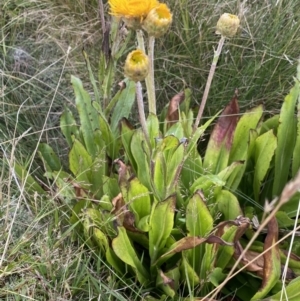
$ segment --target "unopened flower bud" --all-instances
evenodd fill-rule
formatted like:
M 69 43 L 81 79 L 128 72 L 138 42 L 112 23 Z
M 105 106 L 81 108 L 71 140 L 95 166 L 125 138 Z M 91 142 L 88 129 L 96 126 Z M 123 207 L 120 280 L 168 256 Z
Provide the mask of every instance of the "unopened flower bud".
M 143 51 L 138 49 L 133 51 L 129 53 L 126 59 L 124 69 L 125 75 L 130 79 L 136 82 L 144 80 L 148 74 L 149 70 L 149 60 L 147 56 Z
M 240 24 L 240 20 L 239 20 L 238 16 L 227 13 L 223 13 L 217 23 L 216 29 L 216 33 L 228 38 L 233 37 L 236 33 Z
M 167 5 L 163 3 L 160 3 L 157 7 L 153 8 L 148 14 L 146 18 L 143 23 L 143 28 L 147 31 L 150 36 L 159 37 L 166 33 L 172 21 L 172 15 Z

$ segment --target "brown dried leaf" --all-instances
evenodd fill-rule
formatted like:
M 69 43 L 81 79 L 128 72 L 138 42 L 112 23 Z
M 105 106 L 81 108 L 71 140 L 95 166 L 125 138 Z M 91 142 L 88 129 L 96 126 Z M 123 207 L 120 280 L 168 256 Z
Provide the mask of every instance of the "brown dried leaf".
M 111 213 L 115 215 L 117 223 L 119 226 L 123 226 L 128 230 L 133 232 L 137 232 L 142 233 L 135 226 L 135 218 L 133 213 L 129 211 L 125 203 L 121 193 L 119 193 L 112 201 L 113 208 L 111 212 Z
M 163 271 L 160 270 L 160 275 L 163 281 L 164 286 L 165 285 L 169 285 L 173 290 L 174 288 L 174 280 L 166 276 L 163 272 Z
M 178 110 L 179 106 L 185 98 L 185 93 L 183 92 L 179 92 L 181 93 L 176 94 L 171 100 L 169 104 L 167 115 L 166 114 L 167 125 L 170 126 L 175 123 L 179 120 L 179 112 Z
M 265 240 L 264 245 L 264 250 L 266 250 L 272 247 L 270 250 L 265 253 L 264 254 L 264 270 L 263 281 L 261 289 L 263 289 L 268 283 L 271 276 L 275 277 L 275 273 L 279 279 L 280 275 L 280 257 L 279 248 L 278 244 L 276 244 L 278 240 L 278 225 L 277 221 L 275 217 L 273 217 L 268 224 L 268 233 Z
M 235 237 L 234 242 L 238 241 L 248 228 L 250 224 L 250 219 L 246 217 L 240 216 L 239 216 L 234 220 L 224 221 L 219 223 L 215 228 L 216 230 L 215 234 L 220 237 L 224 234 L 225 228 L 228 226 L 236 226 L 239 228 L 236 233 Z
M 252 272 L 256 272 L 258 275 L 262 277 L 263 273 L 264 260 L 262 256 L 258 256 L 260 255 L 259 253 L 248 250 L 240 262 L 244 265 L 247 265 L 245 269 Z M 243 251 L 243 249 L 240 243 L 236 241 L 235 246 L 234 257 L 237 261 L 239 259 Z M 247 264 L 250 262 L 255 258 L 257 258 L 251 264 Z
M 211 235 L 206 238 L 195 236 L 185 237 L 181 239 L 172 245 L 169 250 L 160 257 L 160 259 L 164 258 L 170 255 L 186 250 L 194 248 L 198 246 L 203 243 L 207 243 L 211 244 L 215 243 L 223 245 L 232 246 L 232 244 L 225 241 L 221 239 L 221 238 L 214 235 Z

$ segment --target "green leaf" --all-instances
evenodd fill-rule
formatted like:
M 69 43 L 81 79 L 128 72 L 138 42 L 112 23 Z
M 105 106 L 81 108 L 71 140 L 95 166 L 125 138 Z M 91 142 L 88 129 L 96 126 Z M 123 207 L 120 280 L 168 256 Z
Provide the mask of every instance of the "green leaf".
M 298 278 L 294 279 L 288 284 L 283 292 L 283 294 L 281 291 L 276 294 L 272 296 L 261 300 L 262 301 L 299 301 L 300 299 L 300 292 L 299 288 L 300 284 L 300 277 L 296 277 Z
M 110 248 L 107 248 L 105 256 L 108 263 L 109 264 L 113 267 L 113 269 L 119 273 L 122 277 L 126 272 L 126 270 L 124 262 L 118 257 L 117 256 L 113 250 L 109 247 Z
M 163 153 L 159 152 L 156 156 L 154 160 L 156 160 L 151 162 L 152 167 L 151 168 L 151 174 L 153 182 L 154 187 L 155 195 L 160 202 L 166 198 L 166 190 L 167 186 L 166 182 L 167 172 L 167 164 Z
M 186 226 L 189 236 L 195 236 L 204 237 L 209 234 L 213 227 L 213 219 L 208 209 L 204 200 L 203 196 L 200 191 L 197 191 L 188 202 L 186 210 Z M 200 245 L 191 250 L 189 258 L 190 263 L 193 267 L 197 267 L 196 272 L 200 272 L 202 258 L 203 258 L 205 250 L 203 246 Z
M 183 138 L 184 136 L 184 131 L 181 123 L 179 122 L 176 123 L 169 128 L 165 134 L 165 136 L 173 135 L 179 139 Z
M 297 109 L 297 134 L 295 146 L 293 151 L 292 170 L 292 177 L 294 177 L 300 169 L 300 155 L 299 157 L 300 151 L 300 95 L 298 96 Z
M 185 158 L 182 170 L 180 176 L 180 180 L 186 189 L 190 189 L 191 183 L 193 183 L 203 174 L 202 161 L 201 157 L 196 148 L 194 148 L 190 153 L 188 157 Z
M 160 137 L 159 125 L 159 121 L 156 115 L 150 113 L 147 119 L 147 125 L 149 137 L 150 143 L 153 150 L 155 148 L 156 140 L 156 139 Z
M 222 190 L 217 194 L 216 198 L 216 202 L 219 210 L 223 215 L 225 220 L 234 220 L 239 216 L 243 214 L 238 200 L 235 195 L 233 195 L 230 191 L 226 190 Z
M 174 218 L 176 197 L 174 194 L 164 201 L 157 203 L 152 214 L 150 218 L 149 241 L 149 250 L 151 262 L 154 263 L 162 251 L 165 246 L 167 240 L 171 233 L 173 226 L 174 222 Z
M 87 152 L 85 148 L 78 140 L 74 140 L 72 149 L 71 150 L 69 154 L 69 165 L 70 169 L 75 176 L 76 176 L 76 180 L 79 181 L 81 186 L 88 189 L 90 186 L 92 174 L 91 170 L 92 164 L 92 159 L 88 152 Z
M 104 178 L 108 172 L 108 164 L 105 151 L 103 150 L 99 152 L 94 160 L 90 169 L 91 177 L 90 182 L 91 180 L 91 185 L 90 190 L 94 195 L 96 197 L 99 199 L 102 197 L 103 193 Z
M 271 161 L 277 146 L 277 141 L 274 135 L 272 129 L 256 139 L 255 144 L 254 154 L 255 164 L 254 178 L 253 185 L 255 200 L 258 202 L 260 194 L 260 189 L 262 182 L 270 168 Z
M 286 212 L 284 211 L 280 211 L 276 212 L 276 218 L 278 222 L 279 228 L 287 229 L 285 228 L 289 227 L 294 226 L 295 222 L 295 219 L 290 218 Z
M 137 226 L 139 222 L 143 217 L 150 215 L 151 209 L 151 204 L 150 193 L 148 189 L 135 177 L 129 182 L 128 193 L 128 199 L 124 201 L 126 202 L 127 201 L 135 216 L 135 222 Z
M 80 139 L 78 138 L 80 137 L 78 127 L 71 111 L 66 107 L 65 106 L 64 111 L 60 118 L 60 128 L 63 134 L 64 135 L 69 146 L 70 147 L 72 147 L 73 141 L 72 136 L 75 136 L 76 139 Z
M 246 160 L 248 151 L 249 133 L 250 129 L 256 129 L 257 125 L 261 118 L 263 113 L 263 107 L 264 106 L 260 105 L 244 113 L 238 122 L 233 138 L 232 147 L 230 153 L 229 163 L 240 160 Z
M 95 156 L 97 152 L 96 136 L 96 131 L 99 130 L 98 114 L 92 105 L 90 96 L 83 87 L 82 82 L 76 77 L 72 76 L 71 79 L 76 98 L 75 99 L 77 109 L 79 114 L 81 125 L 81 129 L 83 136 L 85 145 L 87 150 L 92 157 L 96 157 Z
M 297 216 L 297 210 L 299 203 L 300 196 L 300 192 L 298 192 L 285 204 L 280 208 L 280 210 L 285 212 L 290 218 L 293 218 Z
M 221 268 L 222 270 L 226 268 L 228 263 L 230 262 L 234 253 L 234 247 L 232 246 L 219 246 L 217 253 L 215 266 Z M 221 237 L 224 241 L 229 242 L 234 242 L 235 236 L 238 229 L 238 227 L 234 226 L 232 226 L 225 230 L 225 232 Z
M 203 166 L 205 169 L 209 170 L 212 174 L 216 174 L 221 171 L 228 166 L 228 162 L 231 149 L 232 145 L 232 140 L 235 129 L 238 121 L 238 117 L 239 109 L 237 101 L 237 97 L 235 96 L 223 111 L 216 124 L 211 134 L 204 159 Z
M 55 153 L 51 146 L 45 143 L 41 143 L 39 146 L 39 151 L 42 157 L 48 165 L 50 167 L 51 171 L 59 171 L 61 168 L 61 163 L 58 157 Z
M 126 84 L 126 88 L 122 90 L 111 117 L 111 129 L 114 134 L 117 134 L 118 127 L 119 123 L 122 119 L 123 117 L 128 118 L 130 114 L 132 111 L 132 107 L 134 103 L 135 99 L 136 88 L 135 87 L 135 82 L 129 80 L 125 82 Z
M 294 115 L 296 102 L 299 96 L 299 83 L 300 82 L 296 81 L 295 86 L 291 89 L 290 94 L 286 96 L 283 104 L 281 109 L 277 136 L 277 140 L 278 144 L 275 154 L 275 170 L 273 186 L 273 196 L 279 196 L 283 188 L 287 182 L 290 169 L 291 160 L 293 153 L 295 144 L 296 128 L 296 121 Z
M 181 278 L 182 281 L 187 282 L 187 285 L 191 286 L 191 288 L 195 288 L 193 287 L 201 282 L 200 281 L 199 277 L 193 268 L 189 263 L 185 256 L 183 254 L 180 268 Z
M 138 257 L 132 245 L 130 240 L 127 235 L 126 230 L 124 227 L 118 227 L 118 231 L 119 231 L 118 235 L 112 242 L 112 247 L 116 255 L 124 262 L 134 268 L 134 270 L 139 281 L 142 285 L 144 285 L 148 283 L 150 278 L 149 279 L 149 274 Z
M 273 130 L 274 134 L 277 135 L 277 130 L 279 125 L 279 121 L 280 115 L 278 114 L 275 115 L 265 120 L 261 125 L 259 131 L 259 135 L 261 135 L 265 133 L 270 130 Z
M 16 163 L 14 165 L 14 170 L 16 174 L 22 183 L 25 187 L 27 192 L 31 193 L 32 197 L 35 193 L 41 194 L 41 195 L 45 194 L 45 191 L 38 183 L 34 178 L 34 177 L 29 174 L 27 170 L 20 165 Z
M 169 195 L 175 192 L 177 187 L 178 179 L 180 175 L 180 171 L 181 171 L 185 153 L 185 146 L 184 144 L 180 144 L 172 155 L 173 156 L 167 156 L 167 167 L 166 182 L 167 194 L 165 195 Z
M 222 273 L 222 269 L 217 267 L 217 268 L 214 269 L 209 276 L 209 281 L 216 287 L 226 278 L 226 274 Z
M 126 119 L 122 119 L 124 120 L 121 120 L 121 135 L 122 145 L 124 148 L 129 161 L 130 161 L 131 165 L 134 169 L 136 172 L 137 168 L 136 163 L 132 154 L 131 147 L 131 142 L 133 135 L 135 132 L 129 123 Z
M 117 140 L 114 136 L 111 130 L 111 128 L 105 117 L 101 114 L 99 114 L 98 117 L 99 124 L 99 128 L 101 133 L 101 140 L 103 140 L 103 141 L 101 145 L 103 148 L 105 147 L 110 158 L 113 160 L 117 158 L 118 154 Z M 99 107 L 94 101 L 93 104 L 94 108 L 95 106 Z
M 193 133 L 192 137 L 189 138 L 186 153 L 186 157 L 188 157 L 191 151 L 192 152 L 193 152 L 197 150 L 198 142 L 200 138 L 203 134 L 207 128 L 214 120 L 218 115 L 217 113 L 216 115 L 211 118 L 204 124 L 196 129 L 197 130 Z
M 149 190 L 151 187 L 150 174 L 149 165 L 150 159 L 148 153 L 146 153 L 147 146 L 145 137 L 141 129 L 137 129 L 134 133 L 131 140 L 130 146 L 130 150 L 134 159 L 136 163 L 137 167 L 136 173 L 138 178 L 144 186 L 145 185 Z
M 215 187 L 221 187 L 225 185 L 227 183 L 218 177 L 220 176 L 216 175 L 207 174 L 197 178 L 194 183 L 190 186 L 190 190 L 193 194 L 194 193 L 198 190 L 204 191 L 203 192 L 206 197 L 207 196 L 213 191 Z

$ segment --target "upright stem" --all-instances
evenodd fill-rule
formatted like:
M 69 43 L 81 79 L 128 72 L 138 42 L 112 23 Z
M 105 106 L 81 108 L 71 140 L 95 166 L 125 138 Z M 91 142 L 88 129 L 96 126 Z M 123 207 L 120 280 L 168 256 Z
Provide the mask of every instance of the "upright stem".
M 138 108 L 139 118 L 142 128 L 144 134 L 148 145 L 150 148 L 150 141 L 148 132 L 147 128 L 145 115 L 143 98 L 142 91 L 142 86 L 140 82 L 137 82 L 136 85 L 136 92 Z
M 212 81 L 215 71 L 218 60 L 223 46 L 224 45 L 225 37 L 221 36 L 221 38 L 219 42 L 217 50 L 214 53 L 213 61 L 211 66 L 210 70 L 205 89 L 203 96 L 198 113 L 194 126 L 194 133 L 198 127 L 204 110 L 208 96 Z
M 136 31 L 138 44 L 139 49 L 140 49 L 145 53 L 146 53 L 145 49 L 145 45 L 144 41 L 143 34 L 142 30 L 138 30 Z
M 148 98 L 149 108 L 149 112 L 156 115 L 156 98 L 155 93 L 154 72 L 154 53 L 155 37 L 151 36 L 149 38 L 148 51 L 148 55 L 147 53 L 150 62 L 149 65 L 149 71 L 148 75 L 145 80 Z M 146 53 L 145 49 L 145 45 L 142 31 L 141 30 L 137 30 L 137 34 L 138 46 L 140 49 Z
M 150 63 L 148 76 L 147 76 L 145 80 L 147 89 L 149 106 L 149 112 L 155 115 L 156 115 L 156 97 L 155 92 L 154 73 L 154 53 L 155 37 L 151 36 L 149 38 L 148 51 L 148 55 Z

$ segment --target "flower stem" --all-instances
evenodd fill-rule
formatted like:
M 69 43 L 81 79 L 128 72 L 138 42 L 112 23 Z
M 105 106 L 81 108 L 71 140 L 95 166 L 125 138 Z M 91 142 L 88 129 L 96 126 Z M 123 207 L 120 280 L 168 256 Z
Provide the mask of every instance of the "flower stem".
M 148 145 L 150 148 L 150 141 L 148 132 L 146 124 L 146 120 L 145 115 L 144 106 L 142 92 L 142 86 L 140 82 L 136 82 L 136 93 L 138 108 L 139 118 L 142 128 L 144 134 Z
M 145 54 L 145 45 L 144 41 L 143 34 L 142 30 L 138 30 L 136 31 L 138 44 L 139 49 L 141 49 Z
M 149 107 L 149 113 L 155 114 L 156 116 L 156 98 L 155 93 L 154 72 L 154 53 L 155 37 L 151 36 L 149 37 L 148 50 L 148 57 L 150 62 L 149 65 L 149 71 L 148 75 L 145 80 L 147 91 Z M 137 36 L 138 46 L 141 50 L 145 52 L 145 45 L 142 31 L 141 30 L 137 30 Z
M 148 51 L 148 55 L 150 63 L 148 76 L 147 76 L 145 80 L 146 82 L 148 96 L 149 108 L 149 113 L 156 115 L 156 97 L 155 92 L 154 73 L 154 53 L 155 37 L 151 36 L 149 38 Z
M 209 75 L 207 80 L 205 89 L 200 106 L 196 120 L 194 126 L 194 133 L 198 127 L 204 110 L 208 96 L 209 91 L 211 86 L 212 81 L 215 71 L 217 63 L 223 47 L 225 41 L 225 37 L 221 36 L 221 38 L 219 41 L 218 47 L 217 49 L 214 53 L 213 61 L 210 70 Z

